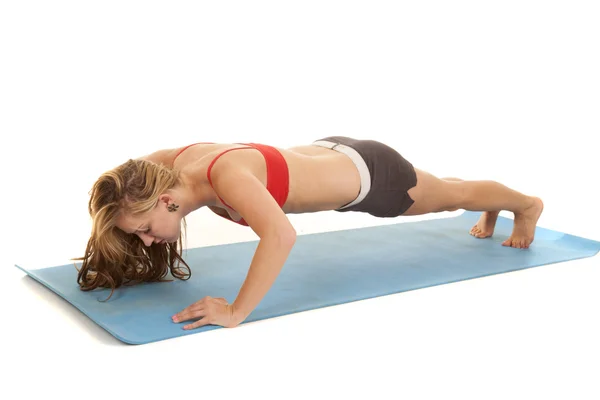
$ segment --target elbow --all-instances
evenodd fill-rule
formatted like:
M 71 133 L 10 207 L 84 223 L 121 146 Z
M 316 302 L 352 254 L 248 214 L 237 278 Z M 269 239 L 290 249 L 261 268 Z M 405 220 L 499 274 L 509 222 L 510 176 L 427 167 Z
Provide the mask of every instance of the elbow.
M 291 249 L 294 245 L 296 241 L 297 235 L 296 230 L 291 226 L 286 226 L 272 231 L 268 238 L 272 240 L 273 242 L 277 243 L 278 247 Z
M 281 245 L 291 248 L 293 247 L 296 241 L 297 235 L 296 230 L 292 227 L 291 226 L 281 231 L 280 235 L 280 241 Z

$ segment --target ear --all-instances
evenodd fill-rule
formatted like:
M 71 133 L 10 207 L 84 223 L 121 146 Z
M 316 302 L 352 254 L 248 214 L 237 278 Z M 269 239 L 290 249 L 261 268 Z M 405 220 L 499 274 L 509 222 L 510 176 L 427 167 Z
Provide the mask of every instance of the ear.
M 166 207 L 174 200 L 172 196 L 166 193 L 159 195 L 158 203 L 159 205 L 163 204 L 165 208 Z

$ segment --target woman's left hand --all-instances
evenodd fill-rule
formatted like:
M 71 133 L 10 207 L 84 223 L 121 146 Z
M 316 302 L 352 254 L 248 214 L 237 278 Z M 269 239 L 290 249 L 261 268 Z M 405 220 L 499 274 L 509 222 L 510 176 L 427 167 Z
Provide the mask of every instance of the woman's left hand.
M 183 328 L 187 330 L 192 329 L 206 325 L 217 325 L 229 328 L 239 325 L 242 321 L 235 315 L 233 306 L 229 304 L 224 298 L 213 298 L 208 296 L 192 304 L 176 314 L 172 318 L 173 322 L 177 323 L 193 319 L 201 318 L 200 320 L 184 326 Z

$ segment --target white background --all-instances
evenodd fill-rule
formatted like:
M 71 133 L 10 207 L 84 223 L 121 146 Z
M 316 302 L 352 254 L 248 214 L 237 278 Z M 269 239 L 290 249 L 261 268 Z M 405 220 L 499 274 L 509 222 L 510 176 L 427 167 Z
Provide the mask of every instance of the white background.
M 417 166 L 440 176 L 497 180 L 517 190 L 542 197 L 546 207 L 538 225 L 600 241 L 597 188 L 600 169 L 598 146 L 592 144 L 600 131 L 600 9 L 595 1 L 413 2 L 381 1 L 338 1 L 166 2 L 101 1 L 3 2 L 0 9 L 0 132 L 2 139 L 2 300 L 1 398 L 15 398 L 54 394 L 62 399 L 91 398 L 348 398 L 597 399 L 600 351 L 598 319 L 600 256 L 322 309 L 140 346 L 123 345 L 74 308 L 18 271 L 13 264 L 42 267 L 63 264 L 83 253 L 91 225 L 87 211 L 88 192 L 98 175 L 131 157 L 198 141 L 256 141 L 281 146 L 304 144 L 327 135 L 344 135 L 382 140 L 392 145 Z M 255 239 L 251 231 L 201 210 L 188 219 L 188 247 Z M 291 217 L 300 234 L 414 220 L 407 218 L 390 221 L 333 212 Z

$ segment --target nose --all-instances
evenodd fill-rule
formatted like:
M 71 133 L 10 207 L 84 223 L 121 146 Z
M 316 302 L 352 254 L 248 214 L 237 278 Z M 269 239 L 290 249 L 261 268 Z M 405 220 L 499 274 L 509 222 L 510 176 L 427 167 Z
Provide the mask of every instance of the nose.
M 152 245 L 152 244 L 155 240 L 155 238 L 150 235 L 144 233 L 140 233 L 142 234 L 139 234 L 140 239 L 141 239 L 146 247 L 148 247 Z

